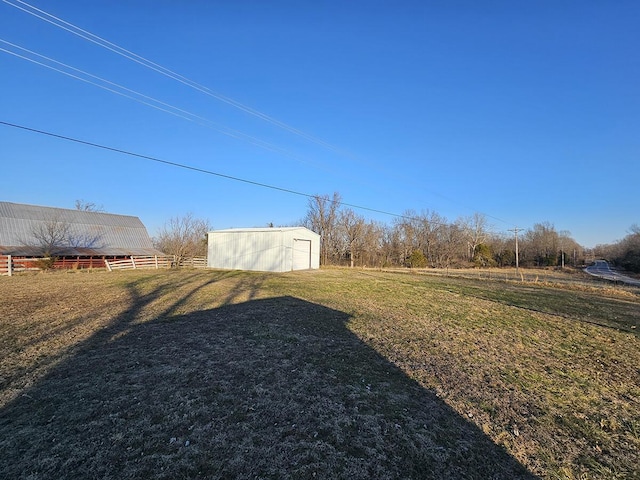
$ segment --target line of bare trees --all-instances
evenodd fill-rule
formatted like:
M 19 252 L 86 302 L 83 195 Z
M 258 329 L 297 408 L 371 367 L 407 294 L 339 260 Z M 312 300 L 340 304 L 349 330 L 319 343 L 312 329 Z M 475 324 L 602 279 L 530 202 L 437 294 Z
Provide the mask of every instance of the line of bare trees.
M 173 217 L 164 224 L 154 239 L 154 246 L 165 254 L 174 256 L 178 264 L 184 259 L 192 257 L 206 256 L 207 250 L 207 233 L 210 229 L 210 224 L 208 220 L 196 218 L 192 213 L 187 213 L 186 215 Z
M 378 267 L 398 266 L 416 268 L 434 267 L 439 268 L 476 266 L 481 267 L 497 266 L 506 267 L 516 265 L 516 241 L 515 236 L 493 233 L 485 215 L 478 213 L 450 222 L 436 212 L 425 210 L 418 212 L 409 210 L 389 224 L 367 220 L 352 209 L 342 204 L 340 193 L 331 195 L 317 195 L 309 199 L 307 212 L 302 224 L 321 235 L 321 264 Z M 519 265 L 543 267 L 572 265 L 577 266 L 585 263 L 585 250 L 565 231 L 557 231 L 551 223 L 537 223 L 530 230 L 521 230 L 518 239 Z M 172 218 L 159 230 L 153 245 L 164 253 L 176 256 L 178 260 L 189 257 L 206 255 L 207 244 L 206 235 L 211 228 L 208 220 L 199 219 L 190 214 Z M 33 239 L 48 256 L 54 257 L 58 248 L 69 246 L 95 246 L 99 239 L 71 235 L 70 225 L 57 217 L 39 225 L 37 230 L 32 232 Z M 629 236 L 617 244 L 599 247 L 596 255 L 609 259 L 629 270 L 640 271 L 640 227 L 634 226 Z M 86 211 L 102 211 L 102 206 L 77 200 L 76 209 Z
M 607 245 L 600 245 L 595 248 L 594 252 L 597 257 L 603 258 L 628 271 L 640 273 L 640 225 L 635 224 L 630 227 L 629 234 L 621 240 L 613 244 Z
M 332 195 L 317 195 L 309 199 L 307 213 L 303 221 L 305 226 L 321 235 L 321 264 L 380 267 L 402 266 L 415 268 L 434 267 L 443 268 L 476 266 L 515 266 L 515 236 L 491 233 L 486 216 L 479 213 L 450 222 L 436 212 L 426 210 L 421 212 L 408 211 L 390 224 L 369 221 L 348 207 L 342 206 L 340 194 L 336 192 Z M 524 266 L 552 266 L 579 265 L 584 263 L 584 249 L 565 231 L 557 231 L 550 223 L 539 223 L 529 230 L 520 232 L 519 240 L 519 265 Z

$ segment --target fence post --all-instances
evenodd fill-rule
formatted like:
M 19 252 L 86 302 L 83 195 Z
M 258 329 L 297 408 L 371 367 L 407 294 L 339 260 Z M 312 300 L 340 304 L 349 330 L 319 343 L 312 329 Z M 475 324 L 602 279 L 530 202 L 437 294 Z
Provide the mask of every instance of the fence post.
M 156 269 L 160 268 L 158 266 L 158 259 L 157 255 L 154 255 L 155 261 L 155 269 Z
M 134 257 L 132 254 L 131 259 L 133 269 L 136 269 L 136 266 Z
M 9 255 L 7 257 L 7 262 L 8 276 L 12 276 L 12 257 L 13 256 Z
M 111 267 L 108 260 L 105 257 L 104 262 L 109 272 L 112 272 L 112 268 Z

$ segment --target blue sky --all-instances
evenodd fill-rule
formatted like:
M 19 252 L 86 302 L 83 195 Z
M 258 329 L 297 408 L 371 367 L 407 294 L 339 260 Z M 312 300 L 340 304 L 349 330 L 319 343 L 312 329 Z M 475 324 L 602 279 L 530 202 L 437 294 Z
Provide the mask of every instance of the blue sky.
M 450 1 L 393 2 L 201 1 L 138 0 L 134 2 L 3 0 L 0 4 L 0 48 L 31 58 L 42 55 L 97 77 L 144 96 L 146 103 L 163 102 L 165 110 L 181 109 L 179 117 L 0 50 L 0 120 L 307 194 L 341 194 L 345 202 L 387 212 L 434 211 L 451 221 L 481 211 L 497 233 L 548 221 L 587 247 L 623 239 L 631 225 L 640 223 L 640 55 L 640 3 L 633 1 L 502 2 Z M 307 213 L 307 198 L 152 162 L 0 125 L 0 159 L 3 177 L 0 201 L 73 208 L 76 198 L 102 205 L 109 212 L 139 216 L 153 235 L 169 217 L 191 213 L 219 228 L 294 224 Z M 28 4 L 149 60 L 211 90 L 204 93 L 15 8 L 8 3 L 33 11 Z M 393 217 L 359 210 L 366 218 L 391 224 Z

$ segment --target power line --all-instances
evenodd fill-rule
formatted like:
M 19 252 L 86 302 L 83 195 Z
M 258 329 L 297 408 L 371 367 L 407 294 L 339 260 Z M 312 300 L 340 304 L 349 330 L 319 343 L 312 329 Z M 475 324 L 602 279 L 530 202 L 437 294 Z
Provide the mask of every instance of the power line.
M 519 273 L 519 261 L 518 240 L 518 232 L 523 230 L 521 228 L 520 230 L 517 226 L 513 228 L 515 229 L 508 230 L 514 232 L 515 240 L 515 257 L 516 269 L 516 273 Z
M 253 108 L 245 105 L 231 98 L 216 92 L 172 70 L 150 60 L 123 47 L 63 19 L 36 7 L 22 0 L 0 0 L 4 3 L 94 44 L 200 92 L 274 125 L 282 129 L 359 163 L 372 167 L 379 172 L 388 175 L 389 173 L 377 168 L 369 162 L 359 160 L 347 152 L 327 142 L 287 124 Z M 215 123 L 196 115 L 147 96 L 137 92 L 135 94 L 184 113 L 195 118 L 187 118 L 180 114 L 137 99 L 60 70 L 6 50 L 0 49 L 15 56 L 60 72 L 71 77 L 93 84 L 101 88 L 126 97 L 160 110 L 175 115 L 211 128 L 231 137 L 242 139 L 248 142 L 274 152 L 283 154 L 298 161 L 306 163 L 312 163 L 303 160 L 298 156 L 274 145 L 238 131 L 225 127 L 223 131 Z M 507 224 L 512 223 L 494 216 L 485 214 L 488 217 Z M 436 192 L 431 192 L 456 203 L 455 200 Z M 117 85 L 103 79 L 99 79 L 112 85 Z M 99 78 L 90 74 L 82 72 L 92 77 Z M 133 92 L 125 87 L 119 86 L 124 89 Z
M 308 198 L 317 198 L 318 195 L 310 194 L 286 188 L 246 179 L 188 165 L 176 162 L 165 160 L 159 158 L 112 147 L 71 137 L 50 132 L 36 129 L 0 120 L 0 124 L 11 127 L 55 138 L 101 149 L 121 154 L 143 159 L 188 170 L 193 171 L 248 184 Z M 412 217 L 363 206 L 342 202 L 338 204 L 357 209 L 399 218 L 408 219 L 412 219 Z M 450 225 L 442 223 L 441 225 Z
M 13 0 L 23 6 L 18 5 L 8 0 L 1 1 L 28 14 L 53 25 L 132 61 L 218 100 L 287 131 L 342 155 L 346 153 L 339 148 L 325 141 L 287 124 L 253 108 L 243 104 L 231 98 L 216 92 L 192 80 L 161 65 L 90 32 L 21 0 Z
M 73 78 L 156 109 L 215 130 L 230 137 L 239 139 L 273 152 L 283 154 L 298 161 L 302 161 L 299 157 L 285 150 L 239 131 L 223 127 L 205 118 L 180 108 L 85 71 L 30 50 L 0 38 L 0 42 L 50 62 L 120 89 L 133 95 L 125 93 L 47 64 L 1 47 L 1 51 L 16 57 L 58 72 Z M 72 138 L 5 122 L 0 122 L 5 125 L 23 129 L 42 134 L 117 152 L 136 156 L 177 166 L 254 184 L 314 198 L 316 195 L 306 194 L 233 177 L 162 160 Z M 405 219 L 414 220 L 418 218 L 340 202 L 343 205 Z M 453 224 L 431 221 L 427 222 L 434 225 L 449 226 Z M 501 220 L 488 215 L 491 218 Z
M 240 110 L 318 145 L 354 162 L 376 170 L 385 175 L 389 173 L 379 169 L 374 165 L 330 143 L 287 124 L 273 117 L 208 88 L 168 68 L 163 66 L 76 25 L 32 5 L 22 0 L 1 0 L 5 3 L 28 14 L 77 36 L 158 73 Z M 16 5 L 17 2 L 24 6 Z
M 139 92 L 119 84 L 43 55 L 8 41 L 0 39 L 0 43 L 4 44 L 56 65 L 71 70 L 74 74 L 54 66 L 16 52 L 0 47 L 0 51 L 60 73 L 67 76 L 92 85 L 102 89 L 156 109 L 214 130 L 220 133 L 246 142 L 272 152 L 281 154 L 299 162 L 307 164 L 315 164 L 285 149 L 237 130 L 218 124 L 206 118 Z M 84 78 L 77 74 L 84 75 L 90 79 Z M 89 79 L 96 80 L 105 84 L 98 83 Z
M 0 125 L 4 125 L 10 127 L 27 131 L 75 143 L 105 150 L 179 168 L 214 176 L 255 186 L 265 188 L 312 199 L 318 199 L 319 195 L 302 192 L 261 182 L 246 179 L 180 163 L 154 157 L 96 143 L 67 136 L 12 123 L 0 120 Z M 338 202 L 328 199 L 329 203 L 337 203 L 341 206 L 345 206 L 361 210 L 380 214 L 405 220 L 424 220 L 418 217 L 400 214 L 355 204 L 340 201 Z M 427 223 L 434 225 L 449 227 L 455 224 L 428 220 Z M 516 236 L 518 230 L 516 227 Z
M 213 122 L 203 117 L 150 96 L 72 66 L 0 38 L 0 42 L 22 52 L 19 53 L 0 47 L 0 51 L 49 69 L 75 79 L 92 85 L 107 91 L 164 112 L 211 129 L 228 136 L 251 144 L 272 152 L 280 154 L 299 162 L 313 166 L 333 175 L 334 172 L 315 162 L 307 160 L 287 150 L 242 132 Z M 39 59 L 29 58 L 21 53 L 27 53 Z M 70 72 L 57 67 L 58 66 L 72 71 Z M 52 63 L 55 65 L 45 63 L 41 60 Z M 84 79 L 82 75 L 89 77 Z

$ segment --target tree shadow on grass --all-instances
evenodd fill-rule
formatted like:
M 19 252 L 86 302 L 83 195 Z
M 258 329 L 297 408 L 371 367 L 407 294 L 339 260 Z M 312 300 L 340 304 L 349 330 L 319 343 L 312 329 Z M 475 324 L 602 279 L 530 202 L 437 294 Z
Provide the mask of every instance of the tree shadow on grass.
M 0 412 L 0 469 L 7 478 L 90 478 L 113 479 L 142 478 L 236 478 L 461 479 L 465 478 L 494 479 L 536 478 L 479 430 L 348 331 L 348 314 L 291 297 L 280 297 L 239 303 L 180 316 L 164 316 L 152 322 L 131 324 L 137 309 L 135 305 L 110 328 L 91 339 L 71 358 L 61 363 L 35 386 Z

